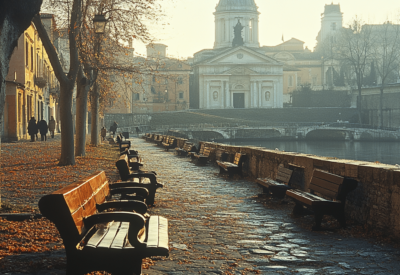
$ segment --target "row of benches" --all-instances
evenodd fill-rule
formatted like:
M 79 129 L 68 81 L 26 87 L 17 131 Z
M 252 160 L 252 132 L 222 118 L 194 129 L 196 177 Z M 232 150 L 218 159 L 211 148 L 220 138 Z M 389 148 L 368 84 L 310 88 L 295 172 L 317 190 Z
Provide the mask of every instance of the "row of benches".
M 276 179 L 266 178 L 260 178 L 255 181 L 263 188 L 264 193 L 282 199 L 286 196 L 293 200 L 295 204 L 293 210 L 293 214 L 297 216 L 312 213 L 315 217 L 315 224 L 312 230 L 321 230 L 321 223 L 323 215 L 330 215 L 336 218 L 342 227 L 346 227 L 345 212 L 345 204 L 347 195 L 357 187 L 358 183 L 355 179 L 350 178 L 346 178 L 316 169 L 314 171 L 307 191 L 298 189 L 305 184 L 295 184 L 292 175 L 294 170 L 301 173 L 304 179 L 304 167 L 300 167 L 293 164 L 289 164 L 289 169 L 282 166 L 278 167 Z M 242 168 L 246 156 L 240 153 L 235 153 L 232 163 L 223 159 L 223 154 L 227 154 L 221 149 L 217 149 L 208 147 L 203 144 L 197 153 L 195 150 L 189 151 L 193 144 L 187 142 L 182 149 L 176 148 L 176 152 L 186 152 L 181 155 L 189 155 L 199 163 L 206 164 L 211 154 L 214 154 L 217 159 L 216 162 L 220 169 L 220 173 L 227 172 L 231 178 L 235 174 L 242 175 Z
M 63 240 L 67 257 L 67 275 L 85 274 L 94 271 L 104 271 L 114 274 L 141 274 L 142 260 L 149 256 L 169 256 L 168 231 L 168 220 L 160 216 L 150 216 L 147 212 L 148 206 L 154 205 L 156 189 L 163 186 L 157 181 L 155 172 L 141 171 L 141 159 L 137 151 L 131 149 L 130 141 L 117 141 L 120 153 L 119 159 L 116 163 L 122 181 L 110 184 L 103 170 L 41 198 L 39 202 L 39 208 L 42 214 L 55 224 Z

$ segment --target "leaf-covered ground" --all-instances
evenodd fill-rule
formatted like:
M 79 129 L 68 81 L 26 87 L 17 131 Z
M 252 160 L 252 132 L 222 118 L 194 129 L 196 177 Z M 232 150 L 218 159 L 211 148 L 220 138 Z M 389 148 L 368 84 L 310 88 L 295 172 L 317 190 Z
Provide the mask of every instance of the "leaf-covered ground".
M 86 157 L 76 157 L 76 165 L 62 167 L 57 165 L 60 154 L 60 136 L 56 136 L 54 139 L 50 139 L 46 142 L 32 142 L 24 141 L 13 143 L 3 143 L 1 149 L 1 168 L 0 172 L 1 186 L 1 197 L 2 205 L 0 213 L 40 213 L 38 209 L 38 201 L 43 195 L 48 194 L 96 171 L 104 170 L 111 181 L 115 181 L 117 177 L 115 166 L 115 162 L 118 156 L 118 151 L 116 147 L 105 143 L 98 147 L 87 145 L 86 150 Z M 22 221 L 10 221 L 0 218 L 0 271 L 5 272 L 31 272 L 35 270 L 56 268 L 65 269 L 65 258 L 62 257 L 63 249 L 62 241 L 55 226 L 45 218 L 41 219 Z M 25 259 L 20 257 L 16 259 L 11 256 L 24 254 L 31 255 L 37 253 L 37 257 Z M 48 257 L 47 252 L 52 252 L 60 250 L 61 257 Z

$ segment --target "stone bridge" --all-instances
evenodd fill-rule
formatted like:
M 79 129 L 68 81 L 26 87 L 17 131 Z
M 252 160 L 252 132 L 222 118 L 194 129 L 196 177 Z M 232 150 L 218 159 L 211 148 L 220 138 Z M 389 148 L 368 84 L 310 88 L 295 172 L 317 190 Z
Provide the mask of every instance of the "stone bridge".
M 308 140 L 317 140 L 358 141 L 396 141 L 400 140 L 400 131 L 375 129 L 358 127 L 352 127 L 352 125 L 346 123 L 339 125 L 336 124 L 332 125 L 311 125 L 291 124 L 279 126 L 263 127 L 206 127 L 178 128 L 170 130 L 171 134 L 191 139 L 212 141 L 233 140 L 269 139 L 285 139 Z

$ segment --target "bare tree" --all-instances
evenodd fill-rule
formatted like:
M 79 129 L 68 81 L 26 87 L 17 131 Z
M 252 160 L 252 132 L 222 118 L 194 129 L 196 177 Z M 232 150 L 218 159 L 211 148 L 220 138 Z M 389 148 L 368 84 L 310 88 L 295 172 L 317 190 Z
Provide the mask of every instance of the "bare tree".
M 383 114 L 383 97 L 385 86 L 387 83 L 388 78 L 393 72 L 397 71 L 400 60 L 400 25 L 395 25 L 389 22 L 387 22 L 381 25 L 367 25 L 363 27 L 364 30 L 371 29 L 370 32 L 374 35 L 374 39 L 376 42 L 373 48 L 373 58 L 375 67 L 378 74 L 379 79 L 380 91 L 379 114 L 379 118 L 378 123 L 379 127 L 384 127 Z
M 59 163 L 62 166 L 75 164 L 74 143 L 74 135 L 72 109 L 73 96 L 73 92 L 80 65 L 77 42 L 81 29 L 82 7 L 82 0 L 73 0 L 71 9 L 64 10 L 64 12 L 69 14 L 68 19 L 69 23 L 68 32 L 70 59 L 70 66 L 68 74 L 65 74 L 60 63 L 56 50 L 48 37 L 47 33 L 43 26 L 39 15 L 34 16 L 34 22 L 42 38 L 43 44 L 47 52 L 56 76 L 60 84 L 60 109 L 61 131 L 61 155 Z
M 39 13 L 42 4 L 42 0 L 15 0 L 13 1 L 1 1 L 0 4 L 0 130 L 2 127 L 2 120 L 5 101 L 5 87 L 6 85 L 5 80 L 9 70 L 9 65 L 12 53 L 17 44 L 18 40 L 21 35 L 29 26 L 33 17 Z
M 365 72 L 369 63 L 372 58 L 372 52 L 374 41 L 372 38 L 372 33 L 370 28 L 363 28 L 364 23 L 360 18 L 355 17 L 352 22 L 347 28 L 343 28 L 338 35 L 334 50 L 335 58 L 341 61 L 342 64 L 349 64 L 355 76 L 358 93 L 357 103 L 359 122 L 361 124 L 363 123 L 362 116 L 362 87 L 364 83 Z

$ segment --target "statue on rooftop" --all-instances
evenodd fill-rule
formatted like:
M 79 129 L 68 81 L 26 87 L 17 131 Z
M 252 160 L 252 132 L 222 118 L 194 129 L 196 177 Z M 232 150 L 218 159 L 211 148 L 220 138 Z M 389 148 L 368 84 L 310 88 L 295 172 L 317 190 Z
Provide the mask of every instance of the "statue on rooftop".
M 240 22 L 240 20 L 238 20 L 238 22 L 234 28 L 234 38 L 232 44 L 233 47 L 242 46 L 244 45 L 244 41 L 242 36 L 242 32 L 243 28 L 244 28 Z

